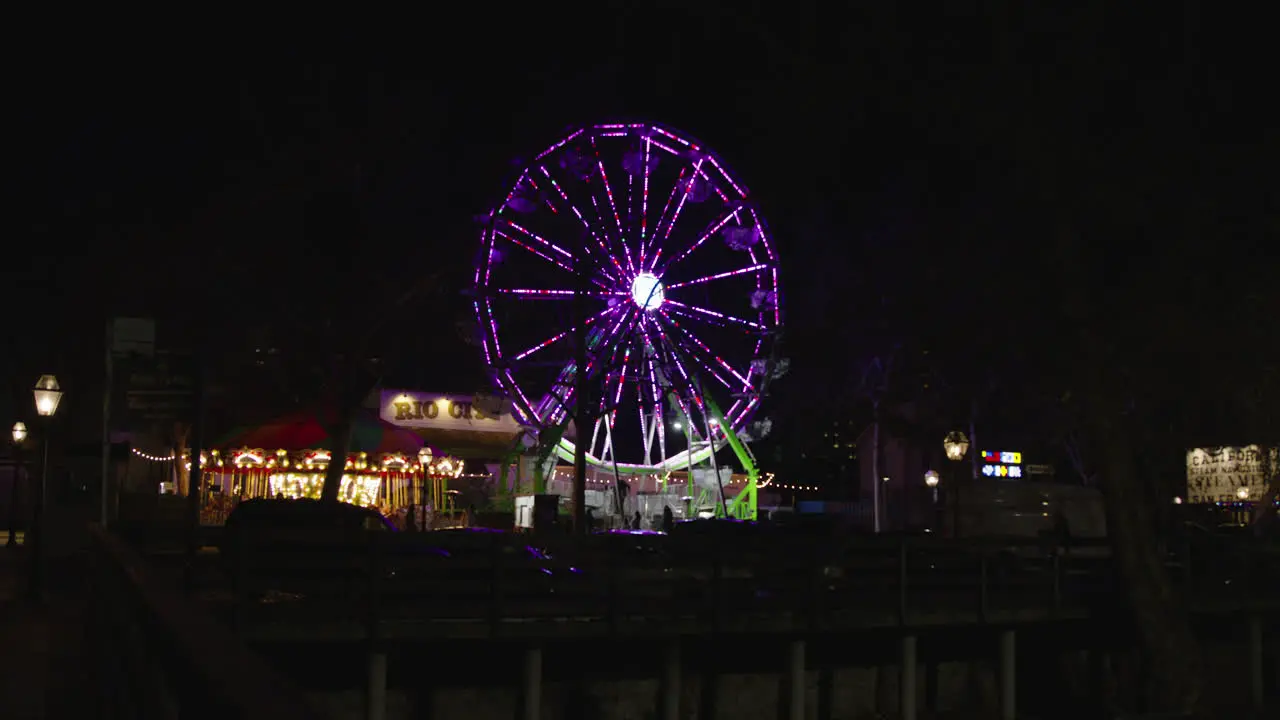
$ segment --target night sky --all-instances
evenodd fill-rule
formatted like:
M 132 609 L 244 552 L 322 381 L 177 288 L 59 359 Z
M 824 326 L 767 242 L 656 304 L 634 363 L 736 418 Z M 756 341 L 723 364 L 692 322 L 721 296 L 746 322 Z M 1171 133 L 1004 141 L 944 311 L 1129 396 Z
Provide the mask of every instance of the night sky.
M 221 353 L 299 341 L 296 326 L 326 325 L 354 333 L 414 283 L 433 276 L 433 290 L 393 313 L 401 339 L 386 346 L 389 379 L 432 389 L 470 392 L 481 383 L 478 352 L 462 343 L 456 323 L 470 318 L 458 293 L 466 284 L 478 236 L 471 218 L 495 202 L 526 158 L 573 123 L 636 117 L 679 128 L 711 145 L 750 187 L 771 223 L 784 260 L 789 355 L 797 377 L 776 387 L 803 402 L 849 395 L 861 361 L 899 343 L 946 357 L 951 380 L 989 366 L 1012 378 L 1036 373 L 1072 352 L 1054 318 L 1063 296 L 1053 245 L 1073 246 L 1089 269 L 1088 291 L 1118 324 L 1161 325 L 1168 314 L 1184 318 L 1185 346 L 1151 353 L 1178 352 L 1192 383 L 1216 369 L 1275 352 L 1274 334 L 1257 330 L 1274 319 L 1277 133 L 1263 110 L 1274 85 L 1243 19 L 1205 18 L 1189 3 L 1144 17 L 1110 3 L 1098 11 L 1026 9 L 908 16 L 889 10 L 850 10 L 799 3 L 622 6 L 615 2 L 585 16 L 545 17 L 537 3 L 497 21 L 465 11 L 417 35 L 346 35 L 299 45 L 229 42 L 205 53 L 121 42 L 109 48 L 67 40 L 52 49 L 64 62 L 40 64 L 10 84 L 10 204 L 2 273 L 13 316 L 0 414 L 30 405 L 28 386 L 48 367 L 72 394 L 98 371 L 103 320 L 110 315 L 155 316 L 176 340 L 203 326 Z M 345 212 L 358 175 L 361 215 Z

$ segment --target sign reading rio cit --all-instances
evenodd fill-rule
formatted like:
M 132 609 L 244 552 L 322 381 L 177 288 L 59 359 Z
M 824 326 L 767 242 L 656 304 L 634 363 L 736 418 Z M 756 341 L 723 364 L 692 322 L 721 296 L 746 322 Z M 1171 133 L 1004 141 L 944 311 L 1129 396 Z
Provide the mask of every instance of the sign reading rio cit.
M 508 412 L 494 414 L 483 410 L 474 403 L 472 396 L 445 395 L 434 393 L 396 390 L 383 390 L 380 396 L 379 413 L 383 420 L 402 427 L 490 432 L 511 434 L 519 431 L 521 427 Z

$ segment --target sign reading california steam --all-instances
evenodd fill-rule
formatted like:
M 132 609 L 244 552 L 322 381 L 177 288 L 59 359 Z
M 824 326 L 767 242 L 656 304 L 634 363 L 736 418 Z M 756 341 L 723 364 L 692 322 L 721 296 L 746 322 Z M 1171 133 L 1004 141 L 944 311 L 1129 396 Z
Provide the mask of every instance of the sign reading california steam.
M 1276 472 L 1277 448 L 1264 449 L 1257 445 L 1239 447 L 1197 448 L 1187 451 L 1187 501 L 1193 503 L 1233 502 L 1239 500 L 1238 492 L 1241 487 L 1248 489 L 1248 499 L 1256 501 L 1263 497 L 1266 489 L 1266 474 Z

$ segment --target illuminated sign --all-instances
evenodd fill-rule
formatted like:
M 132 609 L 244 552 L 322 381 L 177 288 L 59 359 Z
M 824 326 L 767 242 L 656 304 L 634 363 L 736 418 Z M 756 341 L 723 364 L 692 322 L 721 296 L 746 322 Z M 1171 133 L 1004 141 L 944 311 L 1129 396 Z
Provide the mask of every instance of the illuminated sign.
M 1005 478 L 1023 478 L 1022 457 L 1022 452 L 1000 451 L 982 451 L 981 456 L 984 463 L 981 473 L 986 477 Z
M 1267 489 L 1267 476 L 1280 462 L 1276 448 L 1252 445 L 1240 447 L 1195 448 L 1187 451 L 1186 459 L 1187 473 L 1187 503 L 1239 502 L 1238 492 L 1243 488 L 1247 490 L 1249 498 L 1263 498 Z
M 486 412 L 468 396 L 458 396 L 398 390 L 388 390 L 381 392 L 379 414 L 384 421 L 403 427 L 509 433 L 517 432 L 522 428 L 508 412 L 494 413 Z
M 1022 465 L 1022 455 L 1020 452 L 998 451 L 982 451 L 982 457 L 984 462 L 989 463 L 996 463 L 1010 465 Z
M 982 471 L 982 475 L 990 477 L 1022 478 L 1022 467 L 1014 465 L 1012 466 L 1008 465 L 988 464 L 983 466 Z

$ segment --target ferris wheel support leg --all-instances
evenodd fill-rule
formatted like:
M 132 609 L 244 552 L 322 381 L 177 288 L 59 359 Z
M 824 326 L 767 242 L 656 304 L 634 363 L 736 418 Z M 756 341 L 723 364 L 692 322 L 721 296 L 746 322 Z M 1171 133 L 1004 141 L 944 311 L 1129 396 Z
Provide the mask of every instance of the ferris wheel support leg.
M 718 420 L 718 425 L 724 434 L 727 441 L 748 477 L 746 486 L 733 503 L 736 510 L 745 500 L 745 505 L 740 512 L 734 514 L 742 519 L 756 520 L 758 513 L 758 500 L 757 487 L 759 472 L 754 456 L 737 435 L 730 423 L 726 421 L 719 408 L 710 397 L 705 397 L 706 404 L 713 417 Z

